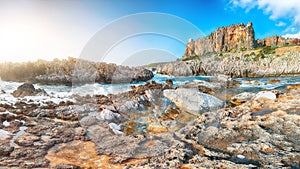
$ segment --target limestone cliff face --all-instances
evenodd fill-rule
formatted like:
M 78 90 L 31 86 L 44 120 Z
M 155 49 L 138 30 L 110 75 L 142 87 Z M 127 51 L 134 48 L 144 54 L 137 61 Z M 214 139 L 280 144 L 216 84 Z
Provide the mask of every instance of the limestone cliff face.
M 259 46 L 279 46 L 277 47 L 288 45 L 300 45 L 300 39 L 294 38 L 287 38 L 287 39 L 283 37 L 277 36 L 273 36 L 266 38 L 263 40 L 259 42 L 263 43 Z
M 198 55 L 198 56 L 203 55 L 209 53 L 219 53 L 229 51 L 233 49 L 251 49 L 255 47 L 254 28 L 253 30 L 252 24 L 251 22 L 246 25 L 242 24 L 238 24 L 219 28 L 208 36 L 202 39 L 194 40 L 196 41 L 190 40 L 187 45 L 185 53 L 183 57 L 183 58 L 187 58 L 191 56 Z
M 211 53 L 215 53 L 228 52 L 233 50 L 236 51 L 243 49 L 252 49 L 256 47 L 273 46 L 281 47 L 288 45 L 300 45 L 300 39 L 294 38 L 286 38 L 279 36 L 274 36 L 268 37 L 262 40 L 259 39 L 255 40 L 254 31 L 251 21 L 247 25 L 241 24 L 237 24 L 225 27 L 218 28 L 216 31 L 205 37 L 194 41 L 190 39 L 186 46 L 186 49 L 183 58 L 184 59 L 197 55 L 200 56 Z

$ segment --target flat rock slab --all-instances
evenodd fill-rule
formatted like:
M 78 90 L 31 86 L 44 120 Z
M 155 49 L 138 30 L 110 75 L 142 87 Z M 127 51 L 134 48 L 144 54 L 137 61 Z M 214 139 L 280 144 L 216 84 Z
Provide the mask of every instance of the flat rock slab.
M 137 164 L 143 161 L 142 159 L 133 159 L 125 162 L 121 164 L 115 164 L 110 161 L 113 157 L 105 155 L 97 155 L 95 148 L 95 144 L 93 142 L 87 141 L 82 141 L 76 140 L 78 141 L 73 141 L 68 143 L 64 143 L 52 148 L 48 153 L 46 156 L 47 160 L 49 160 L 52 168 L 110 168 L 119 169 L 123 168 L 128 165 L 133 164 Z
M 88 135 L 95 144 L 96 149 L 98 154 L 103 154 L 121 157 L 125 159 L 134 158 L 146 158 L 161 155 L 164 151 L 168 149 L 172 143 L 173 136 L 171 134 L 167 134 L 156 136 L 152 136 L 146 137 L 141 135 L 133 136 L 117 135 L 111 130 L 107 124 L 103 123 L 103 124 L 92 126 L 88 128 Z

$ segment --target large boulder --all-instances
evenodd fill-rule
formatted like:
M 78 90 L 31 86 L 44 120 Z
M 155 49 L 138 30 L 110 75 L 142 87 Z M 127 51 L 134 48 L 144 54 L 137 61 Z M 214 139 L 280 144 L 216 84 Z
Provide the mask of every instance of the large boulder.
M 262 92 L 258 92 L 255 97 L 254 99 L 265 98 L 265 99 L 274 100 L 276 99 L 276 94 L 270 91 L 260 91 Z
M 47 94 L 45 90 L 41 89 L 35 89 L 35 88 L 32 84 L 28 83 L 25 83 L 23 84 L 16 89 L 18 90 L 16 90 L 11 94 L 15 97 L 19 97 L 32 96 L 46 96 Z
M 176 106 L 183 110 L 193 114 L 200 114 L 204 112 L 216 109 L 218 109 L 224 106 L 224 102 L 221 100 L 211 95 L 199 92 L 198 93 L 198 89 L 191 89 L 179 88 L 175 90 L 172 89 L 164 90 L 163 95 L 167 98 L 174 102 Z

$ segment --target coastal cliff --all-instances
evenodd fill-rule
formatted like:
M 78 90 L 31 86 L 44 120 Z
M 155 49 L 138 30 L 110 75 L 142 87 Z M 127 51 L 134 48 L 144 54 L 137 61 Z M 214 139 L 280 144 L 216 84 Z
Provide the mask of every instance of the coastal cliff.
M 225 52 L 236 52 L 254 49 L 254 48 L 259 47 L 264 47 L 268 46 L 273 47 L 281 47 L 291 45 L 300 45 L 300 39 L 294 38 L 286 38 L 279 36 L 271 36 L 266 38 L 262 40 L 259 39 L 255 40 L 255 32 L 253 26 L 250 21 L 247 25 L 243 24 L 232 24 L 234 25 L 219 28 L 208 36 L 201 39 L 194 40 L 190 39 L 186 46 L 185 52 L 182 58 L 184 60 L 196 56 L 200 57 L 204 55 L 211 54 L 219 54 Z
M 196 56 L 204 55 L 210 53 L 219 53 L 233 50 L 238 49 L 253 49 L 255 46 L 254 30 L 250 21 L 247 25 L 243 24 L 237 24 L 225 27 L 218 28 L 215 32 L 212 33 L 208 36 L 202 39 L 194 40 L 190 39 L 186 46 L 185 55 L 184 53 L 183 59 L 193 56 L 198 55 Z
M 294 38 L 286 38 L 279 36 L 272 36 L 268 37 L 263 40 L 257 40 L 256 43 L 257 41 L 257 46 L 261 47 L 264 46 L 276 46 L 281 47 L 279 46 L 295 45 L 300 45 L 300 39 Z
M 223 74 L 227 75 L 231 77 L 259 77 L 276 76 L 295 75 L 300 73 L 300 59 L 299 61 L 300 53 L 300 46 L 294 46 L 290 47 L 283 47 L 274 49 L 272 48 L 264 48 L 260 51 L 251 51 L 239 53 L 226 53 L 221 56 L 217 54 L 213 54 L 209 56 L 198 59 L 191 60 L 185 61 L 180 61 L 161 64 L 158 64 L 156 68 L 156 72 L 160 74 L 164 74 L 174 76 L 189 76 L 193 75 L 210 76 L 215 76 L 219 74 Z

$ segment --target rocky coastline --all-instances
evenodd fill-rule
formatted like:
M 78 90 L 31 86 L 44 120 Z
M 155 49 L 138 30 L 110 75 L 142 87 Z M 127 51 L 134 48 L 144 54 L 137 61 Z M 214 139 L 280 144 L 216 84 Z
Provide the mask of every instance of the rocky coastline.
M 264 91 L 245 96 L 238 96 L 232 97 L 237 106 L 225 106 L 227 97 L 220 97 L 216 95 L 225 86 L 234 87 L 230 78 L 219 77 L 217 81 L 192 82 L 183 86 L 173 87 L 171 79 L 162 84 L 150 82 L 145 85 L 133 86 L 130 91 L 114 95 L 70 96 L 70 100 L 57 103 L 39 101 L 38 103 L 28 100 L 25 96 L 47 94 L 41 89 L 32 89 L 32 86 L 24 84 L 15 91 L 17 102 L 9 104 L 1 104 L 0 133 L 0 151 L 1 157 L 0 166 L 16 168 L 101 168 L 108 166 L 119 168 L 196 168 L 200 167 L 251 168 L 275 168 L 282 167 L 295 168 L 299 167 L 300 109 L 300 85 L 288 86 L 285 91 Z
M 55 59 L 52 61 L 39 60 L 34 62 L 18 63 L 0 63 L 0 76 L 2 80 L 9 81 L 26 82 L 43 84 L 48 85 L 66 85 L 71 86 L 89 83 L 107 83 L 111 84 L 136 82 L 149 80 L 153 77 L 153 73 L 149 70 L 142 67 L 131 67 L 101 62 L 93 62 L 74 58 L 70 57 L 67 59 Z
M 279 76 L 300 75 L 300 47 L 295 45 L 294 49 L 298 50 L 298 52 L 286 52 L 280 55 L 275 53 L 274 49 L 274 53 L 268 54 L 261 52 L 233 53 L 229 53 L 221 55 L 211 55 L 206 57 L 202 57 L 198 59 L 183 61 L 179 61 L 167 63 L 159 64 L 156 67 L 156 72 L 162 74 L 173 76 L 200 76 L 215 76 L 219 74 L 224 74 L 229 76 L 233 78 L 242 77 L 266 77 Z
M 67 169 L 94 168 L 175 168 L 183 169 L 206 168 L 300 168 L 300 88 L 299 79 L 288 83 L 283 86 L 272 88 L 257 87 L 255 91 L 245 92 L 239 88 L 243 84 L 259 86 L 260 82 L 254 80 L 240 81 L 234 78 L 247 77 L 255 78 L 259 77 L 292 76 L 300 75 L 300 48 L 298 39 L 284 39 L 276 36 L 262 40 L 255 40 L 252 23 L 223 27 L 203 39 L 188 42 L 184 57 L 179 61 L 158 64 L 154 66 L 134 67 L 98 62 L 93 62 L 72 58 L 49 61 L 40 60 L 35 62 L 19 63 L 0 63 L 0 75 L 3 81 L 23 82 L 10 93 L 1 88 L 0 96 L 0 168 L 44 168 Z M 81 95 L 72 93 L 62 96 L 54 92 L 49 92 L 39 87 L 48 85 L 85 86 L 85 84 L 108 84 L 116 85 L 121 83 L 128 84 L 128 89 L 120 93 L 106 94 L 95 94 L 89 90 L 89 94 Z M 162 81 L 150 81 L 156 74 L 170 75 Z M 282 83 L 279 79 L 274 78 L 266 82 L 270 85 Z M 175 77 L 188 77 L 179 85 Z M 207 76 L 207 78 L 191 79 L 187 76 Z M 70 92 L 63 88 L 59 88 L 65 93 Z

